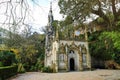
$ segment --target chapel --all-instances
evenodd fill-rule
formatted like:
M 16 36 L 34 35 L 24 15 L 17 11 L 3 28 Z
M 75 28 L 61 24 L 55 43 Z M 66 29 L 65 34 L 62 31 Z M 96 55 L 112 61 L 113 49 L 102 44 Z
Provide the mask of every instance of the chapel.
M 55 30 L 52 24 L 54 21 L 52 10 L 52 6 L 51 4 L 50 9 L 48 16 L 48 24 L 46 29 L 46 33 L 45 48 L 45 59 L 44 61 L 45 67 L 49 67 L 53 69 L 54 72 L 67 71 L 81 71 L 91 69 L 91 58 L 88 47 L 88 43 L 87 41 L 83 41 L 74 39 L 70 40 L 59 39 L 58 33 L 56 32 L 55 31 Z

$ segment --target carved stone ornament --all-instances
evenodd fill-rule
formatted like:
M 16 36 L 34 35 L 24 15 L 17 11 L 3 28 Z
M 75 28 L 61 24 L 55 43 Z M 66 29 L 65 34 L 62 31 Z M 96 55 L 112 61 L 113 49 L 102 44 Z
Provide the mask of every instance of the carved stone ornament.
M 61 50 L 59 50 L 61 55 L 61 52 L 63 54 L 67 53 L 65 51 L 65 45 L 63 43 L 61 44 L 59 49 Z
M 86 47 L 83 45 L 81 48 L 82 53 L 86 53 Z
M 72 50 L 73 49 L 78 50 L 79 49 L 79 45 L 78 47 L 73 41 L 72 44 L 68 47 Z

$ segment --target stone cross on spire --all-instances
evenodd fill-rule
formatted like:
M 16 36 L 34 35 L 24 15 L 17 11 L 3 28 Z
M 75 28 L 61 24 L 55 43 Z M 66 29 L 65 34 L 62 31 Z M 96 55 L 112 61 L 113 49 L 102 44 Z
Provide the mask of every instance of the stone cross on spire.
M 52 8 L 52 2 L 50 2 L 50 9 L 48 17 L 49 26 L 52 26 L 53 19 Z
M 52 2 L 50 2 L 50 11 L 52 11 Z

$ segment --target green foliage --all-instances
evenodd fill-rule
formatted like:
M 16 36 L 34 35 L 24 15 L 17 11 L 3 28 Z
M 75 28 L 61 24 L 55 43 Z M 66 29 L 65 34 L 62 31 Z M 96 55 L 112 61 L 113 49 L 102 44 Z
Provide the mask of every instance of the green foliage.
M 0 61 L 2 62 L 4 66 L 9 66 L 13 64 L 11 63 L 16 63 L 16 58 L 14 53 L 9 51 L 3 51 L 5 50 L 1 51 L 0 52 Z
M 102 22 L 104 21 L 104 25 L 107 25 L 105 26 L 106 28 L 110 27 L 108 28 L 113 27 L 115 30 L 116 25 L 115 25 L 117 21 L 119 21 L 120 20 L 119 17 L 118 18 L 120 12 L 119 11 L 120 8 L 117 7 L 116 5 L 120 3 L 118 0 L 118 2 L 115 0 L 108 0 L 110 1 L 104 0 L 59 0 L 58 4 L 59 4 L 60 9 L 60 13 L 65 14 L 63 15 L 70 16 L 72 18 L 73 22 L 76 21 L 80 22 L 78 23 L 82 22 L 82 23 L 88 19 L 89 18 L 91 18 L 95 20 L 97 18 L 93 16 L 95 15 L 97 16 L 101 18 L 97 20 L 97 21 L 101 23 Z M 118 8 L 118 11 L 115 10 L 117 10 Z M 93 13 L 94 15 L 92 15 Z
M 59 0 L 60 13 L 62 13 L 68 16 L 71 16 L 73 20 L 79 21 L 83 21 L 84 18 L 89 15 L 90 12 L 92 7 L 93 6 L 95 1 L 91 0 L 87 1 L 89 0 L 83 0 L 85 1 L 81 0 L 75 0 L 77 1 L 69 0 L 67 1 L 63 0 Z
M 100 17 L 97 19 L 98 24 L 99 23 L 103 23 L 104 21 L 104 19 Z
M 42 68 L 42 72 L 52 73 L 53 71 L 49 66 L 48 67 L 44 67 Z
M 10 77 L 17 74 L 17 67 L 18 69 L 17 65 L 12 66 L 0 67 L 0 78 L 1 80 L 5 80 Z
M 24 67 L 22 63 L 18 63 L 18 73 L 22 73 L 26 72 Z
M 120 64 L 120 51 L 116 50 L 114 53 L 114 55 L 112 56 L 115 61 Z
M 37 70 L 40 70 L 40 72 L 44 64 L 43 60 L 42 62 L 40 58 L 38 58 L 37 62 L 35 66 L 36 66 Z
M 13 48 L 18 48 L 16 49 L 20 48 L 20 47 L 25 41 L 24 37 L 20 36 L 22 35 L 16 34 L 12 34 L 10 31 L 10 33 L 9 36 L 10 34 L 9 38 L 5 38 L 4 43 L 8 46 L 6 47 Z
M 105 15 L 109 18 L 110 22 L 113 22 L 114 21 L 114 17 L 113 13 L 110 12 Z
M 120 50 L 120 32 L 116 31 L 111 31 L 113 32 L 103 32 L 100 38 L 108 38 L 112 40 L 113 42 L 114 47 L 113 45 L 113 47 L 119 50 Z
M 73 20 L 71 16 L 67 16 L 64 21 L 64 25 L 69 25 L 73 23 Z
M 90 43 L 91 41 L 90 46 L 90 51 L 91 55 L 97 59 L 104 60 L 112 60 L 110 59 L 117 61 L 115 62 L 120 63 L 120 44 L 119 46 L 120 42 L 119 44 L 120 38 L 119 39 L 120 33 L 115 31 L 116 32 L 113 31 L 111 32 L 96 32 L 90 35 L 89 38 Z
M 89 41 L 91 41 L 90 46 L 90 50 L 91 56 L 92 56 L 97 59 L 102 60 L 108 60 L 112 58 L 111 55 L 112 57 L 112 51 L 110 50 L 113 50 L 109 47 L 107 50 L 106 47 L 107 47 L 105 43 L 104 39 L 99 39 L 99 37 L 102 32 L 96 32 L 92 34 L 89 36 Z M 112 44 L 111 45 L 112 47 Z
M 116 24 L 116 26 L 120 26 L 120 22 L 119 20 Z
M 117 31 L 112 31 L 112 32 L 103 32 L 100 37 L 100 39 L 108 39 L 111 40 L 109 41 L 110 43 L 107 42 L 108 46 L 110 47 L 111 50 L 111 53 L 112 53 L 112 59 L 114 59 L 116 62 L 120 63 L 120 32 Z M 111 44 L 114 44 L 111 46 Z M 108 41 L 108 40 L 107 40 Z M 110 41 L 111 41 L 111 42 Z M 111 46 L 111 47 L 110 46 Z
M 56 32 L 57 30 L 58 34 L 59 39 L 64 40 L 73 40 L 74 39 L 75 27 L 73 27 L 74 25 L 72 23 L 71 17 L 66 17 L 66 19 L 67 20 L 63 21 L 54 22 L 54 26 L 56 27 Z M 78 29 L 80 26 L 77 26 Z M 81 35 L 81 37 L 82 37 L 82 36 Z
M 18 34 L 11 34 L 9 39 L 8 37 L 5 41 L 5 45 L 8 45 L 6 46 L 13 49 L 17 49 L 17 61 L 22 64 L 24 64 L 23 67 L 24 67 L 26 71 L 30 71 L 32 65 L 33 67 L 37 62 L 37 60 L 39 57 L 42 62 L 44 59 L 44 51 L 45 53 L 44 47 L 45 43 L 44 38 L 45 40 L 45 35 L 43 34 L 39 34 L 36 32 L 34 32 L 34 33 L 26 37 L 22 35 Z M 24 73 L 24 70 L 23 71 Z
M 41 70 L 44 66 L 43 65 L 43 61 L 40 60 L 40 58 L 38 58 L 36 64 L 32 66 L 31 65 L 30 71 L 41 71 Z
M 0 63 L 0 67 L 3 67 L 3 63 L 1 61 Z
M 22 62 L 34 62 L 33 58 L 34 58 L 36 54 L 36 50 L 34 49 L 34 45 L 23 45 L 20 50 L 20 54 L 19 54 Z

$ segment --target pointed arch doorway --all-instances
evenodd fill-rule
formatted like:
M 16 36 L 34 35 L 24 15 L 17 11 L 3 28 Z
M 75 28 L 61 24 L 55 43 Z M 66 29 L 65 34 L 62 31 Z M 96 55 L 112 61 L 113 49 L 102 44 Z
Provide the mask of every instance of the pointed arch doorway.
M 75 63 L 74 58 L 70 58 L 70 65 L 69 63 L 70 67 L 70 71 L 75 71 Z

